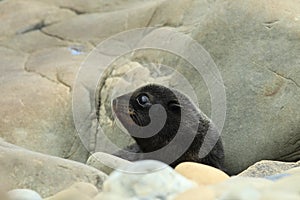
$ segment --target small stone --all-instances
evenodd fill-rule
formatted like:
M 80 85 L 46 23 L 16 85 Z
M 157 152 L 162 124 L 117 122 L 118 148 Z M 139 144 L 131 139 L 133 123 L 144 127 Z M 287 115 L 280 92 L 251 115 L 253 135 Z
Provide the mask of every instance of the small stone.
M 75 183 L 70 187 L 76 189 L 80 192 L 87 195 L 87 196 L 92 197 L 96 196 L 98 194 L 98 190 L 93 184 L 82 182 L 79 182 Z
M 211 185 L 209 186 L 215 193 L 217 197 L 217 198 L 226 200 L 237 199 L 242 200 L 247 199 L 247 195 L 254 199 L 252 200 L 259 199 L 260 193 L 260 191 L 266 188 L 271 186 L 274 182 L 263 178 L 241 177 L 231 177 L 231 178 L 225 181 L 215 185 Z
M 281 191 L 271 191 L 263 193 L 260 199 L 261 200 L 299 200 L 300 198 L 299 194 L 294 193 L 290 193 Z
M 285 172 L 285 173 L 290 174 L 300 174 L 300 167 L 294 167 L 296 168 L 292 168 L 286 171 Z
M 132 164 L 132 162 L 125 160 L 116 156 L 101 152 L 97 152 L 97 153 L 92 154 L 87 161 L 87 165 L 91 166 L 107 174 L 109 174 L 116 169 L 117 169 L 124 166 Z
M 119 196 L 123 199 L 129 198 L 132 199 L 172 199 L 177 195 L 189 189 L 197 186 L 197 184 L 187 179 L 179 174 L 170 167 L 163 163 L 158 161 L 150 160 L 144 160 L 135 162 L 131 165 L 122 168 L 111 173 L 107 180 L 103 183 L 103 193 L 100 194 L 102 200 L 112 199 L 111 194 Z
M 69 188 L 67 189 L 62 191 L 58 193 L 53 196 L 49 197 L 43 200 L 45 200 L 77 200 L 89 200 L 93 199 L 89 197 L 89 196 L 74 188 Z
M 184 162 L 175 167 L 175 171 L 176 171 L 185 177 L 196 182 L 200 185 L 206 185 L 219 183 L 223 181 L 228 179 L 229 177 L 228 175 L 220 170 L 210 166 L 198 163 L 188 162 Z
M 68 188 L 58 193 L 53 196 L 49 197 L 46 199 L 44 200 L 64 200 L 68 199 L 77 200 L 88 200 L 94 197 L 98 194 L 98 190 L 93 184 L 82 182 L 77 182 Z
M 215 199 L 215 195 L 213 191 L 212 190 L 202 186 L 198 187 L 196 187 L 188 190 L 178 195 L 175 199 L 176 200 L 197 200 L 202 199 L 209 200 L 213 200 Z
M 241 188 L 237 187 L 232 190 L 227 191 L 221 195 L 218 199 L 223 200 L 236 200 L 234 199 L 243 200 L 260 200 L 261 195 L 259 191 L 257 189 L 249 187 L 245 187 Z
M 139 199 L 131 198 L 127 198 L 116 194 L 106 193 L 102 193 L 98 194 L 95 198 L 92 199 L 95 200 L 137 200 Z
M 42 200 L 42 197 L 36 192 L 32 190 L 28 189 L 16 189 L 9 191 L 7 194 L 9 199 L 12 200 Z
M 268 189 L 270 192 L 275 191 L 282 191 L 288 193 L 298 193 L 299 195 L 299 200 L 300 198 L 300 185 L 299 187 L 300 179 L 300 174 L 295 174 L 281 179 L 275 182 Z

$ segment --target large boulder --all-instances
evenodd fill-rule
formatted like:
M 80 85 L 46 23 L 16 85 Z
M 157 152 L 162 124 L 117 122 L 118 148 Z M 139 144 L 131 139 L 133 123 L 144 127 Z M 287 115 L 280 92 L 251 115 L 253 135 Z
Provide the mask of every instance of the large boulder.
M 6 190 L 13 189 L 18 189 L 22 188 L 27 189 L 31 189 L 37 191 L 41 196 L 45 197 L 50 196 L 66 188 L 76 182 L 84 182 L 91 183 L 99 189 L 101 189 L 103 183 L 107 176 L 106 174 L 93 168 L 77 162 L 33 152 L 2 141 L 0 141 L 0 175 L 2 184 L 4 184 Z
M 236 174 L 257 161 L 264 159 L 291 161 L 299 160 L 299 146 L 298 141 L 300 136 L 299 91 L 300 74 L 299 67 L 299 25 L 299 3 L 288 1 L 284 3 L 273 3 L 270 7 L 266 1 L 247 1 L 232 3 L 224 1 L 211 2 L 195 1 L 187 1 L 178 23 L 167 23 L 177 30 L 187 34 L 196 40 L 208 51 L 218 67 L 223 79 L 227 100 L 226 121 L 222 133 L 225 150 L 225 160 L 229 173 Z M 158 76 L 153 74 L 158 73 L 148 67 L 141 67 L 150 62 L 162 63 L 177 69 L 190 83 L 194 88 L 199 101 L 199 106 L 207 115 L 211 114 L 210 94 L 205 83 L 186 62 L 165 52 L 150 50 L 144 50 L 125 58 L 141 65 L 130 63 L 131 69 L 140 68 L 131 76 L 134 78 L 128 79 L 129 70 L 124 70 L 129 64 L 113 69 L 110 74 L 106 74 L 106 78 L 102 86 L 100 114 L 105 130 L 109 129 L 113 123 L 109 122 L 111 117 L 110 104 L 111 99 L 114 94 L 113 87 L 120 93 L 136 88 L 141 82 L 145 84 L 149 82 L 163 83 L 167 79 L 166 85 L 177 87 L 183 83 L 178 83 L 178 78 L 171 73 L 163 73 Z M 178 2 L 165 1 L 152 18 L 152 23 L 160 23 L 172 15 L 171 9 L 177 12 L 183 6 Z M 171 41 L 162 37 L 157 33 L 156 39 L 167 43 Z M 160 19 L 157 13 L 163 16 Z

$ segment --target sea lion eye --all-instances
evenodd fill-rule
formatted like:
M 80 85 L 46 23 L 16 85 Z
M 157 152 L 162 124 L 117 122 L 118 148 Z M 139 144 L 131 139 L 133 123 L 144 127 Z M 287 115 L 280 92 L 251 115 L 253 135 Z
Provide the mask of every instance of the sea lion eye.
M 136 100 L 137 100 L 138 104 L 143 107 L 147 107 L 147 106 L 151 105 L 151 103 L 148 96 L 146 94 L 142 94 L 138 96 Z

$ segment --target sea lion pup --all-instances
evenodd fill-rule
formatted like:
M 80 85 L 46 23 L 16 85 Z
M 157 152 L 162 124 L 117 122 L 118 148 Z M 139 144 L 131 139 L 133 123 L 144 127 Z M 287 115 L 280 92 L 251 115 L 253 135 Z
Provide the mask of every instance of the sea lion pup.
M 120 151 L 114 154 L 115 155 L 129 160 L 152 159 L 160 160 L 168 164 L 173 167 L 182 162 L 189 161 L 201 163 L 215 167 L 224 170 L 223 164 L 224 160 L 224 152 L 222 142 L 217 130 L 209 118 L 197 108 L 187 96 L 176 90 L 159 85 L 154 84 L 150 84 L 139 88 L 134 91 L 113 99 L 112 106 L 114 113 L 123 126 L 134 139 L 137 143 L 126 148 L 126 150 L 144 154 L 135 157 L 124 151 Z M 169 149 L 163 149 L 168 145 Z M 205 154 L 200 154 L 200 150 Z

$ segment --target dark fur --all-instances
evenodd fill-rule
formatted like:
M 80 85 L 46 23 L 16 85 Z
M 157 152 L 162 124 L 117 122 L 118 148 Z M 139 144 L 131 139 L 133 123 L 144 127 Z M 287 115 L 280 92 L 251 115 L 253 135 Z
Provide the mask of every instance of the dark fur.
M 213 124 L 192 102 L 188 97 L 181 93 L 163 86 L 150 84 L 140 88 L 131 93 L 120 96 L 113 100 L 113 109 L 123 126 L 127 129 L 130 134 L 132 130 L 130 126 L 134 123 L 140 126 L 145 126 L 150 123 L 149 108 L 143 108 L 136 100 L 139 95 L 146 94 L 149 98 L 152 105 L 159 104 L 165 108 L 167 115 L 166 123 L 162 129 L 154 136 L 147 138 L 143 138 L 133 137 L 138 145 L 129 146 L 127 150 L 135 152 L 152 152 L 166 146 L 174 138 L 176 134 L 182 134 L 182 136 L 178 143 L 173 147 L 176 153 L 178 149 L 183 149 L 186 144 L 185 138 L 187 138 L 188 134 L 192 134 L 192 130 L 196 130 L 195 136 L 191 144 L 185 152 L 176 160 L 169 165 L 173 167 L 182 162 L 189 161 L 197 162 L 209 165 L 223 170 L 224 154 L 222 142 Z M 209 127 L 214 130 L 212 137 L 216 137 L 217 142 L 209 153 L 203 158 L 199 158 L 199 151 Z M 116 153 L 116 155 L 131 160 L 146 159 L 141 157 L 132 157 Z M 164 160 L 164 156 L 168 156 L 173 153 L 170 151 L 159 157 L 158 160 Z M 178 133 L 180 123 L 183 123 L 181 133 Z M 187 113 L 182 119 L 182 113 Z M 125 105 L 129 100 L 129 106 Z

